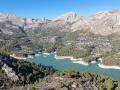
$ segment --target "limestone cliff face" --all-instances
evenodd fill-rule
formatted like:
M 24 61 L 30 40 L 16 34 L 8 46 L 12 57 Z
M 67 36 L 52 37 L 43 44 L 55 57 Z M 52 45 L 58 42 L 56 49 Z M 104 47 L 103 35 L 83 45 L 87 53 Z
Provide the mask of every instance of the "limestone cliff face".
M 23 26 L 24 22 L 24 19 L 21 18 L 14 15 L 4 14 L 5 13 L 0 13 L 0 21 L 1 23 L 5 22 L 9 22 L 8 21 L 12 23 L 10 24 L 21 26 Z
M 41 23 L 46 21 L 50 21 L 44 18 L 42 19 L 43 18 L 39 19 L 25 18 L 17 17 L 16 15 L 12 15 L 4 13 L 0 13 L 0 22 L 4 22 L 9 21 L 13 24 L 15 24 L 21 26 L 25 24 L 25 23 L 28 24 L 37 23 Z
M 61 28 L 61 31 L 66 31 L 73 32 L 79 30 L 87 30 L 92 32 L 96 34 L 107 35 L 112 34 L 110 33 L 120 32 L 120 12 L 119 10 L 115 10 L 113 11 L 107 12 L 103 12 L 97 13 L 93 15 L 87 17 L 79 16 L 74 12 L 70 12 L 65 14 L 58 17 L 53 20 L 49 20 L 44 18 L 45 19 L 37 19 L 25 18 L 21 18 L 14 15 L 4 14 L 5 13 L 0 13 L 0 29 L 3 33 L 11 35 L 14 34 L 14 31 L 11 30 L 27 30 L 37 28 L 41 28 L 41 26 L 45 28 L 46 29 L 48 28 L 52 28 L 57 27 L 57 29 Z
M 71 23 L 76 21 L 79 20 L 80 17 L 78 16 L 77 15 L 75 12 L 69 12 L 56 18 L 55 20 L 62 20 L 66 22 L 71 22 Z
M 88 30 L 96 34 L 107 35 L 112 33 L 119 32 L 120 30 L 120 11 L 112 11 L 108 12 L 103 12 L 97 13 L 91 16 L 86 17 L 82 17 L 78 16 L 74 13 L 72 12 L 65 14 L 61 16 L 54 20 L 64 20 L 64 22 L 68 22 L 71 23 L 71 28 L 70 28 L 72 32 L 78 30 Z
M 50 20 L 44 19 L 37 19 L 25 18 L 17 17 L 17 16 L 4 13 L 0 13 L 0 26 L 1 34 L 10 35 L 17 35 L 15 36 L 20 35 L 21 35 L 25 34 L 25 30 L 27 30 L 32 29 L 36 27 L 40 27 L 40 25 L 49 21 Z

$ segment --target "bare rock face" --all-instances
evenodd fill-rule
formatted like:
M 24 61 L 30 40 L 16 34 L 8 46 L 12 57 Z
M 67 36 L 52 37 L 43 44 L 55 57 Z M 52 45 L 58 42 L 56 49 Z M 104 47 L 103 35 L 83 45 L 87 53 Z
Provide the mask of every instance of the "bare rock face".
M 25 30 L 34 29 L 32 28 L 40 27 L 40 24 L 43 24 L 49 21 L 50 20 L 44 19 L 38 19 L 24 18 L 17 17 L 17 16 L 4 13 L 0 13 L 0 29 L 2 33 L 3 34 L 13 36 L 18 36 L 25 35 Z
M 103 13 L 99 13 L 94 15 L 88 18 L 92 19 L 91 20 L 90 27 L 91 25 L 91 30 L 89 30 L 96 34 L 98 34 L 107 35 L 112 33 L 119 32 L 120 30 L 120 14 L 118 13 L 105 12 Z
M 45 24 L 49 22 L 50 20 L 44 18 L 42 19 L 37 19 L 25 18 L 24 21 L 24 25 L 25 23 L 24 28 L 25 30 L 32 29 L 38 27 L 39 27 L 43 24 Z
M 7 20 L 7 16 L 9 15 L 1 13 L 0 14 L 0 22 L 8 21 Z
M 1 23 L 5 22 L 9 22 L 14 25 L 16 25 L 22 27 L 26 25 L 27 27 L 27 25 L 32 24 L 33 28 L 34 26 L 34 24 L 44 23 L 48 21 L 50 21 L 44 18 L 42 19 L 37 19 L 25 18 L 21 18 L 14 15 L 12 15 L 4 13 L 0 13 L 0 22 L 3 22 Z
M 56 18 L 55 20 L 62 20 L 66 22 L 70 22 L 71 23 L 79 19 L 79 15 L 78 17 L 77 14 L 74 12 L 70 12 L 68 13 L 67 13 Z
M 2 33 L 0 33 L 4 35 L 4 36 L 8 35 L 11 36 L 15 37 L 13 36 L 18 36 L 24 34 L 24 30 L 23 32 L 22 28 L 24 24 L 24 20 L 21 18 L 14 15 L 4 14 L 6 13 L 0 13 L 0 28 Z
M 6 33 L 9 33 L 10 35 L 14 34 L 14 32 L 10 32 L 13 30 L 11 29 L 17 30 L 21 30 L 19 29 L 26 30 L 37 28 L 40 28 L 41 26 L 45 28 L 45 29 L 50 28 L 58 27 L 57 28 L 56 30 L 59 30 L 60 27 L 61 31 L 66 31 L 73 32 L 79 30 L 87 30 L 94 33 L 95 34 L 108 35 L 113 33 L 120 32 L 120 11 L 118 10 L 113 10 L 115 11 L 105 12 L 100 12 L 93 15 L 87 17 L 79 16 L 74 12 L 70 12 L 60 16 L 56 18 L 52 21 L 44 18 L 42 19 L 37 19 L 25 18 L 21 18 L 14 15 L 4 14 L 5 13 L 0 13 L 0 24 L 3 24 L 4 22 L 4 25 L 0 25 L 1 32 L 2 31 Z M 10 31 L 8 30 L 12 30 Z
M 62 21 L 67 22 L 71 23 L 70 30 L 71 28 L 71 32 L 73 32 L 79 30 L 88 30 L 96 34 L 107 35 L 117 32 L 120 32 L 120 11 L 118 10 L 114 10 L 116 11 L 104 12 L 97 13 L 91 16 L 87 17 L 80 17 L 76 15 L 76 14 L 72 12 L 65 14 L 61 16 L 54 20 L 64 20 Z
M 23 26 L 24 22 L 25 21 L 21 18 L 14 15 L 4 14 L 5 13 L 0 13 L 0 22 L 8 22 L 8 21 L 12 23 L 10 24 L 21 26 Z

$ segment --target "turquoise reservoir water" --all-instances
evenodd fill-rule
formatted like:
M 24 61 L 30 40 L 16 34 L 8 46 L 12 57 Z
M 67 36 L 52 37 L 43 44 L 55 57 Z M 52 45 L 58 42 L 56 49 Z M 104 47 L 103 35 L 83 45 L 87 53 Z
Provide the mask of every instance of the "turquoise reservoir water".
M 56 59 L 54 58 L 54 54 L 50 55 L 45 55 L 41 54 L 38 56 L 33 56 L 33 58 L 29 59 L 27 59 L 31 62 L 33 62 L 39 64 L 39 63 L 43 65 L 55 67 L 54 68 L 61 71 L 65 70 L 69 70 L 67 69 L 72 70 L 77 70 L 87 72 L 87 71 L 93 73 L 95 73 L 101 75 L 109 76 L 116 80 L 120 81 L 120 70 L 114 69 L 103 69 L 97 66 L 99 65 L 95 64 L 90 64 L 87 66 L 81 64 L 73 63 L 71 60 L 67 59 Z

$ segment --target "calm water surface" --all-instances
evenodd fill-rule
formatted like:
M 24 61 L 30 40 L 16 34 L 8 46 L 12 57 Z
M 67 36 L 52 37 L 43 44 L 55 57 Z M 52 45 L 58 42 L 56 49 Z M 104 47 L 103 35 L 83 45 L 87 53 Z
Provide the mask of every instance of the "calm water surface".
M 56 59 L 54 58 L 54 54 L 50 55 L 46 55 L 40 54 L 39 56 L 35 56 L 31 59 L 27 59 L 31 62 L 33 62 L 39 64 L 39 63 L 43 65 L 55 67 L 54 68 L 61 71 L 65 70 L 69 70 L 67 69 L 72 70 L 86 71 L 94 73 L 101 75 L 109 76 L 116 80 L 120 81 L 120 70 L 114 69 L 103 69 L 97 66 L 99 65 L 95 64 L 90 64 L 87 66 L 81 64 L 73 63 L 71 60 L 67 59 Z

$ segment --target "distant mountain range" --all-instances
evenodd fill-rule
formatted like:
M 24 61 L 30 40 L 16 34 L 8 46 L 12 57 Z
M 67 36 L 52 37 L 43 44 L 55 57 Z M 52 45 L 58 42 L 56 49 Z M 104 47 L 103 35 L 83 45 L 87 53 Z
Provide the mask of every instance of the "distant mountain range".
M 50 20 L 43 18 L 45 19 L 38 19 L 22 18 L 18 17 L 14 15 L 4 14 L 5 13 L 0 13 L 0 33 L 3 32 L 5 34 L 11 35 L 17 31 L 13 31 L 15 30 L 19 30 L 19 33 L 21 33 L 25 30 L 27 30 L 31 29 L 45 27 L 43 28 L 51 27 L 55 27 L 59 28 L 63 31 L 68 31 L 73 32 L 79 30 L 87 30 L 96 34 L 106 35 L 117 32 L 120 32 L 120 11 L 118 10 L 113 10 L 115 11 L 103 12 L 97 13 L 87 17 L 82 16 L 78 16 L 75 12 L 69 12 L 54 19 L 55 20 Z

